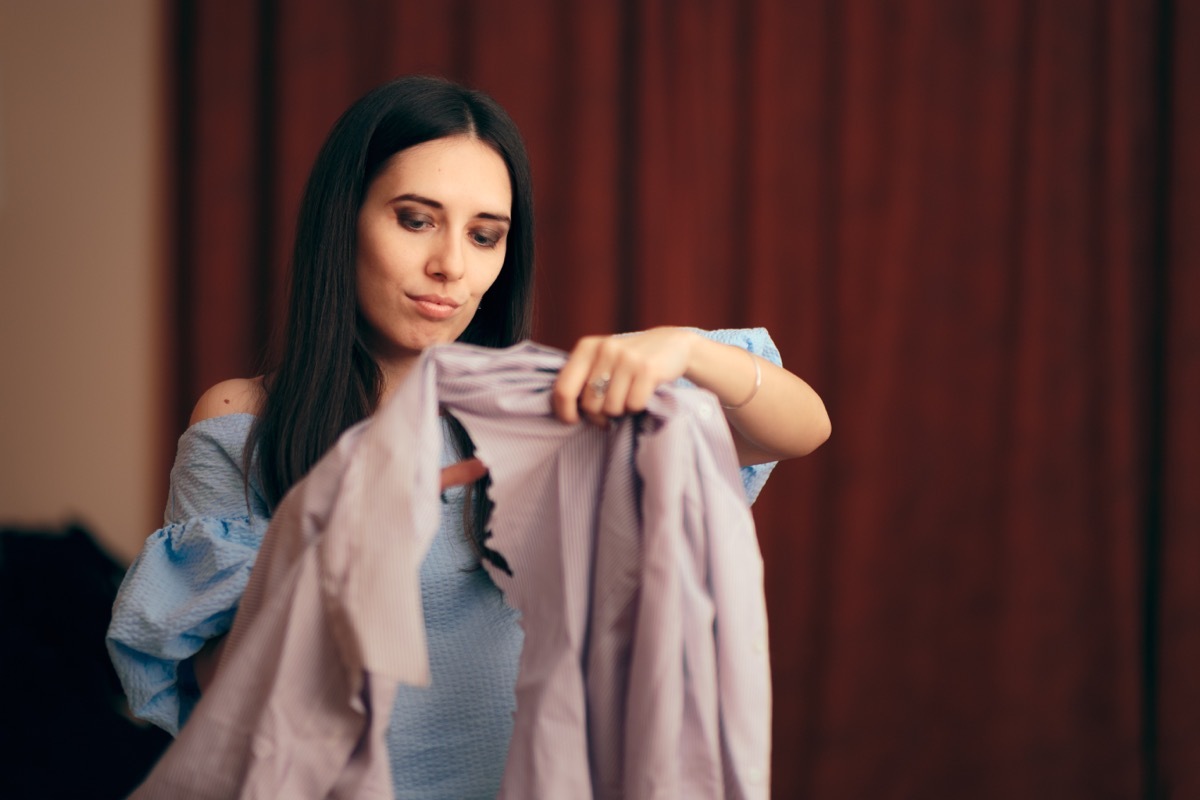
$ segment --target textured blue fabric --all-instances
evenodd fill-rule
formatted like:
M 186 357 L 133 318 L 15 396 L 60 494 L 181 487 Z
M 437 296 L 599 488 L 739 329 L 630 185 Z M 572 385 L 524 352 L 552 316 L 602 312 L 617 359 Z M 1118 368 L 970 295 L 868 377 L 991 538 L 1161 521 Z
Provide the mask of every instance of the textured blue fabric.
M 180 675 L 180 662 L 195 654 L 207 640 L 227 632 L 269 522 L 265 502 L 253 483 L 248 494 L 243 480 L 242 451 L 254 417 L 244 413 L 209 419 L 188 428 L 179 441 L 163 527 L 150 536 L 126 574 L 116 600 L 107 639 L 110 655 L 124 686 L 133 713 L 176 735 L 198 698 L 197 688 L 188 675 Z
M 245 484 L 242 454 L 253 416 L 234 414 L 205 420 L 189 428 L 180 439 L 163 528 L 151 535 L 126 575 L 116 601 L 106 644 L 135 714 L 177 735 L 198 699 L 198 690 L 186 667 L 180 666 L 210 639 L 228 631 L 269 522 L 267 507 L 255 479 Z M 455 798 L 494 797 L 500 785 L 515 709 L 514 688 L 523 636 L 516 616 L 483 570 L 475 568 L 475 555 L 461 533 L 465 490 L 448 489 L 440 527 L 421 569 L 421 587 L 433 681 L 430 687 L 400 686 L 387 735 L 396 798 Z M 714 340 L 740 346 L 779 365 L 779 353 L 764 328 L 700 332 Z M 747 500 L 753 503 L 775 464 L 742 468 Z M 457 460 L 448 438 L 443 449 L 443 465 Z

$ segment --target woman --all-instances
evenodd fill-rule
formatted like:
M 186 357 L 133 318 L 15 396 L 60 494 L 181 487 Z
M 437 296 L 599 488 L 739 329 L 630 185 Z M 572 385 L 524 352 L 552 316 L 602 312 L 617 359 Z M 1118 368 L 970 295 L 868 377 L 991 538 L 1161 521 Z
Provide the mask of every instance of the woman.
M 298 225 L 286 343 L 276 368 L 263 377 L 225 381 L 204 393 L 179 444 L 164 528 L 152 535 L 127 575 L 114 610 L 108 645 L 136 713 L 175 733 L 208 683 L 272 510 L 346 429 L 372 413 L 403 379 L 427 345 L 455 340 L 498 348 L 530 336 L 533 253 L 532 191 L 525 149 L 513 122 L 490 97 L 438 79 L 411 76 L 378 88 L 353 105 L 336 124 L 315 163 L 304 197 Z M 494 797 L 503 770 L 514 706 L 513 689 L 522 638 L 515 616 L 478 564 L 484 520 L 483 471 L 461 429 L 448 420 L 443 523 L 420 572 L 433 687 L 401 687 L 387 737 L 397 797 Z M 553 409 L 564 424 L 595 423 L 642 410 L 657 386 L 684 378 L 713 392 L 725 407 L 751 499 L 770 470 L 755 466 L 810 452 L 828 437 L 829 423 L 820 399 L 802 380 L 753 353 L 778 357 L 762 330 L 701 333 L 683 329 L 662 328 L 622 337 L 585 337 L 573 350 L 554 384 Z

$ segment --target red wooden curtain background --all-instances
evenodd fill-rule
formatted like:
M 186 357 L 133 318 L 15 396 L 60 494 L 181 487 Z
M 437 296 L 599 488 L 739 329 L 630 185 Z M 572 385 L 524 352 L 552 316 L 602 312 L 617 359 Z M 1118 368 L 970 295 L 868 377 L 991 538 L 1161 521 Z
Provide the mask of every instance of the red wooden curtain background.
M 711 0 L 354 2 L 208 0 L 175 6 L 177 245 L 176 437 L 201 390 L 222 378 L 255 373 L 265 340 L 280 318 L 293 217 L 309 164 L 335 116 L 367 88 L 403 72 L 436 72 L 488 90 L 508 108 L 526 135 L 536 175 L 540 340 L 566 347 L 579 335 L 665 324 L 768 327 L 790 366 L 823 393 L 834 421 L 834 438 L 813 457 L 781 465 L 755 508 L 766 562 L 776 696 L 774 790 L 777 798 L 929 798 L 1200 797 L 1200 317 L 1192 309 L 1200 294 L 1200 6 L 1160 0 L 910 0 Z

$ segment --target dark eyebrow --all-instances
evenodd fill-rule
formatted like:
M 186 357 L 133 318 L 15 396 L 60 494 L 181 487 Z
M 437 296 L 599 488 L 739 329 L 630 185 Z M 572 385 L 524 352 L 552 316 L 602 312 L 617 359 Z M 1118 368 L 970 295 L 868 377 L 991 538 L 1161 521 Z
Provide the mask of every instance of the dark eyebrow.
M 441 202 L 413 193 L 407 193 L 398 196 L 392 199 L 390 203 L 394 203 L 405 200 L 420 203 L 439 210 L 444 210 L 444 206 Z M 488 212 L 481 212 L 474 215 L 477 218 L 488 219 L 511 224 L 511 218 L 506 215 Z

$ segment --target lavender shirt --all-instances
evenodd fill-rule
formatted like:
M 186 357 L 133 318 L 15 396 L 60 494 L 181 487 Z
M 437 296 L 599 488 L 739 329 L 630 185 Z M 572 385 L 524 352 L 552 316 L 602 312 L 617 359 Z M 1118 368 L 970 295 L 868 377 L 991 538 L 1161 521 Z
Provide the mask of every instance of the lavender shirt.
M 440 450 L 439 401 L 463 422 L 493 477 L 492 546 L 509 565 L 491 575 L 521 615 L 526 636 L 517 683 L 517 709 L 501 797 L 767 797 L 770 706 L 761 561 L 728 430 L 712 394 L 694 389 L 660 389 L 646 414 L 623 420 L 609 430 L 559 424 L 550 416 L 549 390 L 563 354 L 525 343 L 501 352 L 452 344 L 429 349 L 384 409 L 349 433 L 282 502 L 268 532 L 223 656 L 219 678 L 136 797 L 391 797 L 392 789 L 384 732 L 398 683 L 426 684 L 431 680 L 417 572 L 439 524 L 439 459 L 420 455 Z
M 136 712 L 175 732 L 187 717 L 197 696 L 180 664 L 208 638 L 227 631 L 267 524 L 265 507 L 252 476 L 248 498 L 241 480 L 241 447 L 251 418 L 244 414 L 208 420 L 190 429 L 181 440 L 167 513 L 168 525 L 151 537 L 127 576 L 116 607 L 108 645 Z M 479 797 L 495 795 L 512 727 L 513 688 L 521 640 L 513 609 L 504 604 L 485 573 L 466 570 L 473 557 L 461 534 L 461 496 L 452 489 L 433 545 L 420 569 L 420 584 L 434 677 L 432 687 L 400 686 L 386 735 L 396 797 Z M 740 346 L 778 363 L 778 353 L 763 329 L 704 332 L 711 338 Z M 742 469 L 742 481 L 747 499 L 754 499 L 773 465 Z M 441 464 L 458 457 L 444 448 Z

